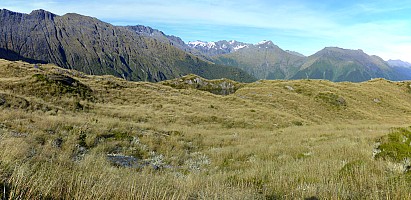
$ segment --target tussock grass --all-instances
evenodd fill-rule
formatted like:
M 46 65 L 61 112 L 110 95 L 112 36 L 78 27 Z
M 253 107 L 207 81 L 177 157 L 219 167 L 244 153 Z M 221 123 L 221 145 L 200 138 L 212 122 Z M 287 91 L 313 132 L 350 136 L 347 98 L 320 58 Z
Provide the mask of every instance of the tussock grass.
M 5 101 L 0 106 L 0 186 L 6 188 L 6 199 L 302 199 L 306 198 L 331 199 L 409 199 L 411 193 L 410 176 L 393 168 L 393 163 L 387 160 L 373 158 L 373 149 L 377 140 L 390 133 L 393 127 L 408 127 L 411 119 L 411 95 L 408 82 L 392 82 L 380 79 L 359 83 L 335 83 L 319 80 L 277 81 L 261 81 L 243 85 L 233 94 L 222 96 L 191 88 L 177 89 L 161 84 L 138 82 L 129 82 L 109 76 L 88 76 L 74 71 L 60 69 L 51 65 L 40 65 L 36 67 L 25 63 L 0 60 L 0 102 Z M 32 84 L 34 74 L 61 74 L 72 78 L 87 89 L 86 97 L 70 89 L 61 90 L 54 82 L 45 87 L 46 81 L 39 84 Z M 123 167 L 110 162 L 107 155 L 131 156 L 137 160 L 135 167 Z M 339 98 L 344 98 L 344 105 L 339 105 Z M 28 106 L 20 106 L 23 98 Z M 44 95 L 34 91 L 42 91 Z

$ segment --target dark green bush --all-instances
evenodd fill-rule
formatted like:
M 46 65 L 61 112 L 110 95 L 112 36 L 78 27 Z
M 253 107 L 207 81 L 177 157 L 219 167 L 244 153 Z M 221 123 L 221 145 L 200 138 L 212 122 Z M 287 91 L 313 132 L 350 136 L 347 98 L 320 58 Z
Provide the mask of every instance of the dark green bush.
M 395 129 L 389 134 L 380 139 L 380 144 L 378 148 L 377 146 L 378 153 L 374 156 L 377 158 L 389 159 L 400 162 L 404 161 L 404 159 L 409 158 L 411 158 L 411 132 L 409 128 L 399 128 Z

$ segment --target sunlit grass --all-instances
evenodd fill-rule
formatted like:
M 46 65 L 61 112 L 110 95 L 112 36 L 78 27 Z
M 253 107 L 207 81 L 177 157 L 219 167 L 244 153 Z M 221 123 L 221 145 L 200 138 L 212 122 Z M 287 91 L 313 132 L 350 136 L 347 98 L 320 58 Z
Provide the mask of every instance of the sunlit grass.
M 302 199 L 307 198 L 330 199 L 409 199 L 411 193 L 409 176 L 397 170 L 391 161 L 372 158 L 376 141 L 391 132 L 393 127 L 406 127 L 410 125 L 411 99 L 408 82 L 391 82 L 379 79 L 362 83 L 336 83 L 315 80 L 283 81 L 261 81 L 245 85 L 231 95 L 221 96 L 194 89 L 175 89 L 161 84 L 128 82 L 108 76 L 87 76 L 71 71 L 63 71 L 51 65 L 44 65 L 36 69 L 30 64 L 0 60 L 0 175 L 1 197 L 5 188 L 7 199 L 247 199 Z M 70 89 L 55 90 L 53 83 L 46 88 L 33 84 L 33 74 L 45 74 L 62 73 L 73 77 L 92 90 L 92 98 L 82 98 Z M 117 166 L 109 161 L 106 154 L 132 156 L 138 159 L 139 165 L 133 168 Z M 53 95 L 39 95 L 35 91 L 49 88 L 60 93 Z M 341 106 L 333 101 L 340 97 L 344 99 L 345 105 Z M 24 99 L 26 106 L 20 105 Z

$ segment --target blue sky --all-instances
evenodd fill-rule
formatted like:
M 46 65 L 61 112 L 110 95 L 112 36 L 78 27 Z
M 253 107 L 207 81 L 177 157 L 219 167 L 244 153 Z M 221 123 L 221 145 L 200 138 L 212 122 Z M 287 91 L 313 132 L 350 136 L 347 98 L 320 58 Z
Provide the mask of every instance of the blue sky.
M 262 40 L 271 40 L 283 49 L 296 51 L 309 56 L 327 46 L 336 46 L 349 49 L 361 49 L 372 55 L 377 55 L 385 59 L 400 59 L 411 63 L 411 1 L 383 0 L 366 1 L 362 0 L 329 0 L 325 1 L 303 0 L 174 0 L 85 0 L 81 1 L 65 0 L 1 0 L 0 7 L 19 12 L 28 13 L 35 9 L 44 9 L 60 15 L 71 12 L 92 16 L 115 25 L 131 25 L 142 24 L 161 30 L 166 34 L 180 36 L 185 42 L 199 40 L 205 41 L 234 40 L 251 43 L 256 43 Z

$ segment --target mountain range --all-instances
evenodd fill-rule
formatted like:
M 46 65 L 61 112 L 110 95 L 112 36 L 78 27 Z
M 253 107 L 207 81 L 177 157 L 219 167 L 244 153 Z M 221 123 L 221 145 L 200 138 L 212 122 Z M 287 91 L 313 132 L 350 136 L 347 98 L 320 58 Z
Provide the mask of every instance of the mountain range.
M 397 81 L 411 79 L 411 64 L 398 60 L 385 61 L 381 58 L 377 56 L 371 56 L 360 50 L 353 50 L 334 47 L 327 47 L 310 56 L 307 57 L 297 52 L 288 50 L 283 50 L 271 41 L 263 41 L 256 44 L 250 44 L 233 41 L 205 42 L 195 41 L 197 42 L 189 42 L 190 46 L 202 52 L 210 58 L 208 59 L 217 64 L 233 66 L 240 68 L 259 79 L 324 79 L 337 82 L 344 81 L 359 82 L 369 80 L 373 78 L 383 78 Z
M 178 37 L 166 36 L 160 32 L 147 27 L 137 26 L 114 26 L 94 18 L 71 13 L 59 16 L 44 10 L 36 10 L 28 14 L 18 13 L 3 9 L 0 12 L 0 57 L 10 60 L 22 60 L 34 63 L 53 63 L 65 68 L 78 70 L 90 74 L 109 74 L 135 81 L 160 81 L 174 78 L 191 73 L 210 78 L 228 78 L 240 81 L 250 82 L 256 79 L 238 68 L 217 65 L 195 56 L 188 48 L 184 49 L 186 45 Z
M 249 44 L 242 48 L 235 51 L 231 53 L 218 55 L 211 58 L 216 63 L 226 65 L 235 66 L 240 68 L 259 79 L 291 79 L 298 70 L 300 66 L 304 63 L 305 57 L 300 56 L 286 52 L 280 48 L 271 41 L 263 41 L 256 44 Z
M 271 41 L 265 41 L 255 44 L 246 43 L 233 40 L 212 42 L 195 41 L 186 43 L 179 37 L 167 35 L 160 31 L 143 25 L 129 26 L 115 26 L 101 21 L 95 18 L 72 13 L 59 16 L 44 10 L 35 10 L 29 14 L 17 13 L 2 8 L 0 15 L 0 58 L 11 60 L 21 60 L 32 63 L 53 63 L 63 68 L 74 69 L 90 74 L 109 74 L 135 81 L 149 81 L 156 82 L 180 77 L 189 74 L 195 74 L 209 79 L 226 78 L 244 82 L 251 82 L 257 79 L 325 79 L 333 81 L 346 81 L 359 82 L 369 80 L 373 78 L 383 78 L 391 80 L 402 80 L 411 79 L 411 64 L 400 61 L 385 61 L 377 56 L 371 56 L 360 50 L 352 50 L 335 47 L 327 47 L 310 56 L 305 56 L 295 51 L 283 50 Z
M 399 74 L 396 74 L 394 70 L 388 66 L 388 65 L 384 60 L 377 56 L 369 56 L 361 50 L 350 50 L 333 47 L 327 47 L 311 56 L 307 57 L 304 64 L 300 68 L 298 72 L 293 77 L 293 79 L 307 78 L 321 79 L 325 79 L 339 82 L 340 81 L 345 81 L 358 82 L 375 78 L 385 78 L 391 80 L 402 80 Z

